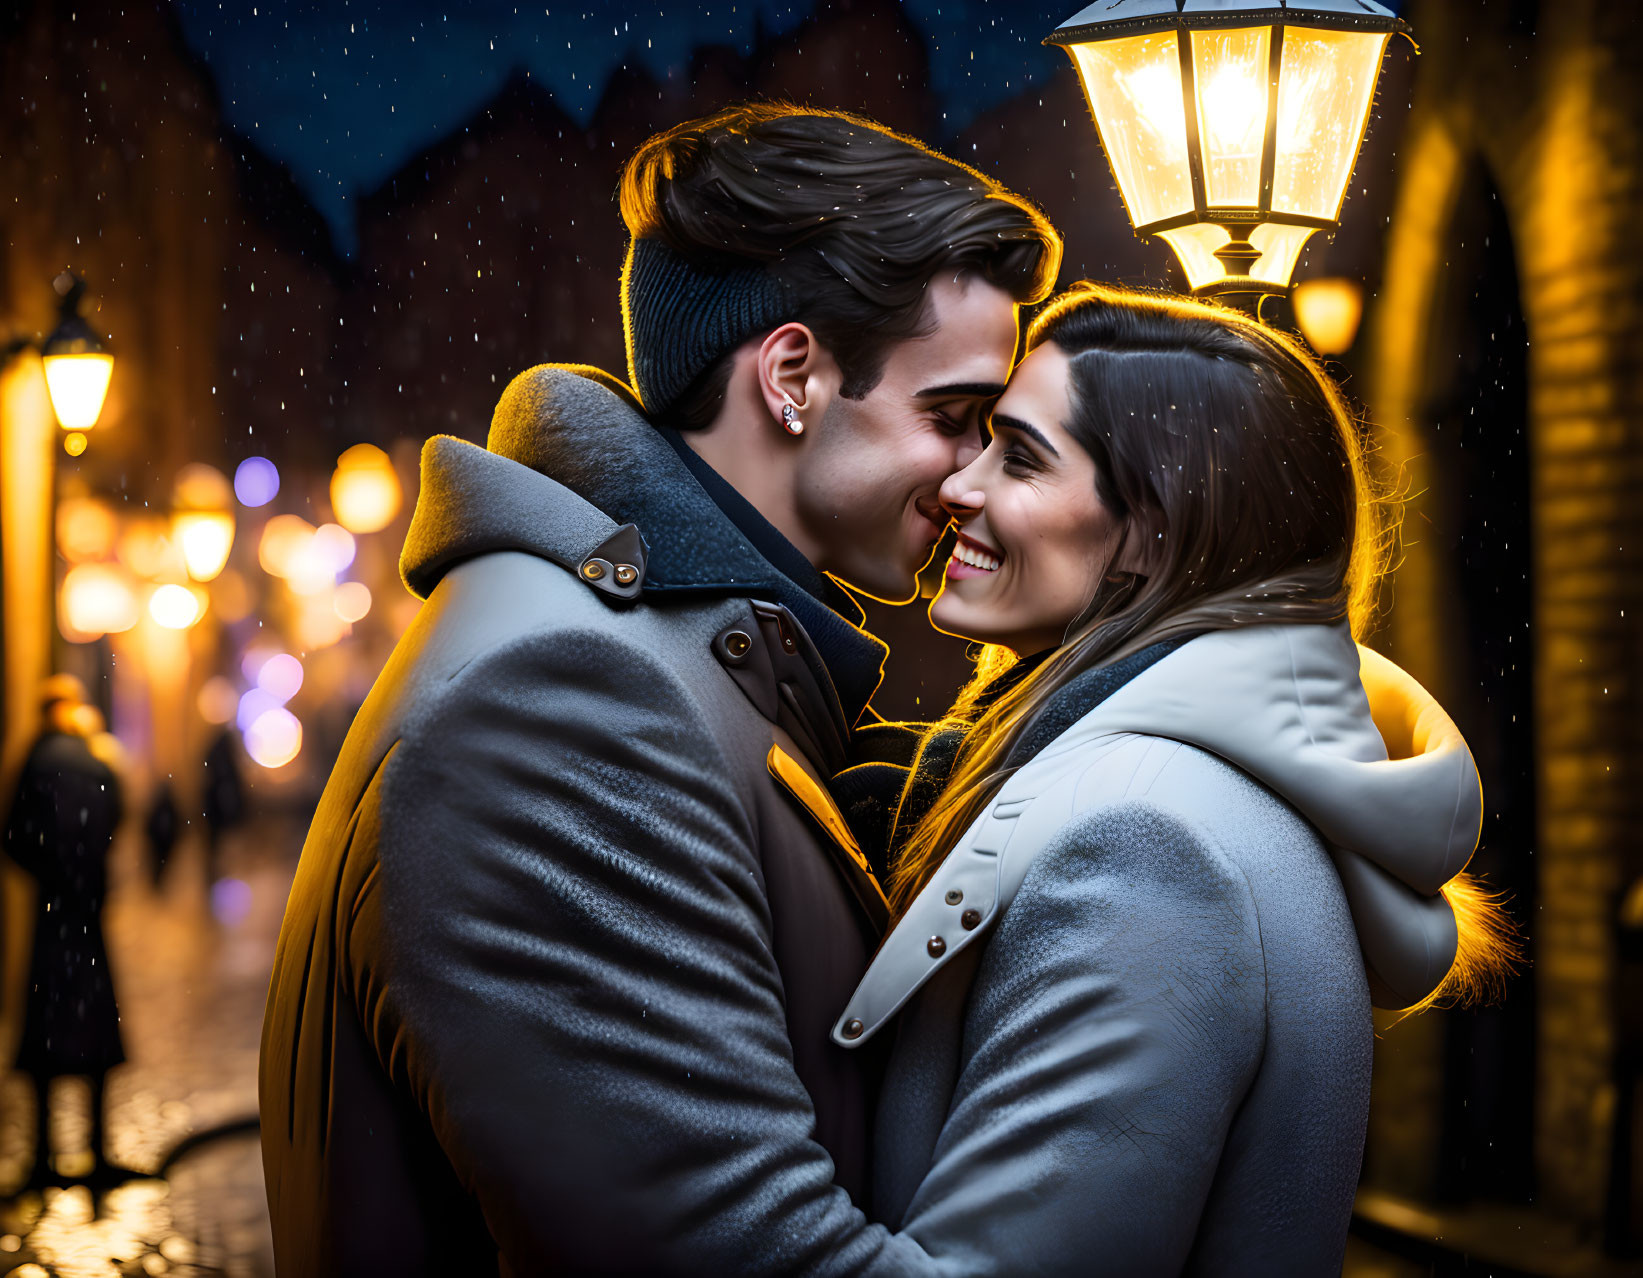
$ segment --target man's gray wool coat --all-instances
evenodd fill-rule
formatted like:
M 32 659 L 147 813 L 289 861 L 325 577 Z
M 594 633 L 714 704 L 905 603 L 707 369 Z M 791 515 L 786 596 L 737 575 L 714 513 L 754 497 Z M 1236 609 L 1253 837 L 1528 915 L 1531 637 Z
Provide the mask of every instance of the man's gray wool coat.
M 419 502 L 401 567 L 425 602 L 356 719 L 311 825 L 280 938 L 264 1026 L 260 1084 L 264 1157 L 279 1272 L 295 1276 L 598 1272 L 725 1274 L 905 1272 L 912 1248 L 867 1222 L 850 1197 L 865 1195 L 871 1070 L 827 1041 L 830 1022 L 865 968 L 885 918 L 882 898 L 820 781 L 843 765 L 849 725 L 807 634 L 776 601 L 793 591 L 710 501 L 673 450 L 608 384 L 547 366 L 517 377 L 498 404 L 488 450 L 445 437 L 427 444 Z M 856 632 L 875 673 L 883 646 Z

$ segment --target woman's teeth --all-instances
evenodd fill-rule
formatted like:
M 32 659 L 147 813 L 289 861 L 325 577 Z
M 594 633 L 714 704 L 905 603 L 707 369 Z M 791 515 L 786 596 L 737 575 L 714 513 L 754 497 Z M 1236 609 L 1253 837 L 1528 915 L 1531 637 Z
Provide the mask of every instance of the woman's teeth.
M 952 553 L 953 557 L 963 563 L 981 570 L 990 572 L 998 570 L 1002 562 L 1000 558 L 974 548 L 963 542 L 957 542 Z

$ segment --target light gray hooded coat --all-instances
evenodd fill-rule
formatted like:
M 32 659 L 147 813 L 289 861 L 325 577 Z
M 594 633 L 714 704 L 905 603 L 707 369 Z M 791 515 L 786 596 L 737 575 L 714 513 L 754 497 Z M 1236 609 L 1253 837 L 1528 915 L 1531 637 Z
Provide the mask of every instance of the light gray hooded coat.
M 1459 732 L 1421 687 L 1391 663 L 1355 646 L 1344 626 L 1264 625 L 1194 638 L 1118 689 L 1016 772 L 931 879 L 880 950 L 833 1032 L 841 1047 L 859 1046 L 901 1013 L 876 1135 L 875 1214 L 947 1274 L 1316 1275 L 1339 1273 L 1367 1119 L 1372 1036 L 1368 971 L 1396 1005 L 1399 986 L 1420 998 L 1455 955 L 1455 922 L 1436 891 L 1464 866 L 1480 834 L 1481 798 L 1476 771 Z

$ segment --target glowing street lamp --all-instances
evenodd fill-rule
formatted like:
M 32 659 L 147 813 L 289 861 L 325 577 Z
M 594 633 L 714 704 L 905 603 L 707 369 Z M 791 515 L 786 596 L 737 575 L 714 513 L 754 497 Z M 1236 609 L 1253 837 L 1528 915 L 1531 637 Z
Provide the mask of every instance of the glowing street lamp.
M 232 509 L 233 495 L 227 479 L 214 468 L 204 464 L 195 464 L 184 468 L 175 481 L 173 493 L 174 511 L 171 518 L 172 538 L 181 548 L 188 575 L 195 581 L 211 581 L 225 566 L 234 541 L 235 519 Z
M 1407 25 L 1375 0 L 1099 0 L 1067 19 L 1045 42 L 1066 48 L 1077 69 L 1103 144 L 1136 232 L 1165 239 L 1178 255 L 1194 293 L 1247 299 L 1286 292 L 1302 247 L 1317 230 L 1335 226 L 1366 127 L 1384 51 L 1392 33 L 1408 33 Z
M 85 281 L 65 271 L 52 282 L 61 299 L 57 326 L 41 345 L 41 358 L 50 398 L 59 423 L 65 431 L 80 432 L 92 430 L 101 414 L 112 372 L 113 358 L 107 346 L 80 314 L 80 305 L 86 289 Z

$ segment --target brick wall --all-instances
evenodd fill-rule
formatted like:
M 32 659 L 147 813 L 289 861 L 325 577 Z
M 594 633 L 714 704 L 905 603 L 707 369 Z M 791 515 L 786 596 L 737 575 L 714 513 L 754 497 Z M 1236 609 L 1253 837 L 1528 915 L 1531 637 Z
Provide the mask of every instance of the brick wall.
M 1589 1226 L 1600 1220 L 1610 1159 L 1615 1015 L 1614 917 L 1619 889 L 1643 870 L 1643 664 L 1643 257 L 1636 252 L 1637 212 L 1643 193 L 1643 78 L 1643 20 L 1626 0 L 1572 0 L 1540 7 L 1537 26 L 1526 6 L 1444 0 L 1414 6 L 1411 15 L 1423 47 L 1410 130 L 1399 163 L 1400 199 L 1387 240 L 1385 282 L 1374 317 L 1368 392 L 1389 462 L 1406 464 L 1412 493 L 1424 493 L 1421 404 L 1434 318 L 1442 304 L 1454 196 L 1467 164 L 1481 163 L 1502 195 L 1513 230 L 1529 337 L 1536 713 L 1539 748 L 1538 910 L 1534 919 L 1538 1008 L 1537 1166 L 1541 1201 Z M 1464 674 L 1465 655 L 1445 648 L 1445 565 L 1440 548 L 1420 542 L 1423 496 L 1412 505 L 1387 645 L 1437 687 Z M 1401 1075 L 1390 1052 L 1378 1101 L 1415 1091 L 1429 1071 L 1408 1064 Z M 1375 1132 L 1396 1147 L 1397 1124 Z

